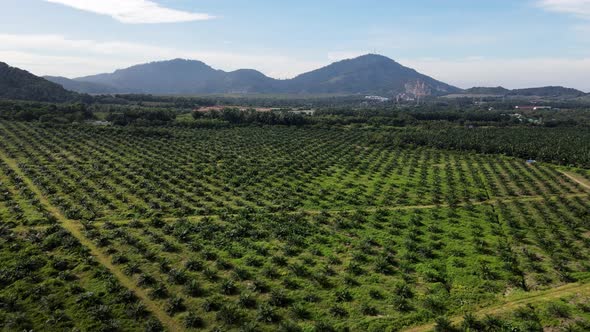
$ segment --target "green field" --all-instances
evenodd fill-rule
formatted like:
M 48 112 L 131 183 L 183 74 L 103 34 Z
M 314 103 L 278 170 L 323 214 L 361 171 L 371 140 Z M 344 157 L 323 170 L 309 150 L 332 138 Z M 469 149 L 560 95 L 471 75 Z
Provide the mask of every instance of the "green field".
M 376 139 L 376 130 L 348 127 L 322 128 L 318 127 L 248 126 L 219 129 L 193 129 L 177 127 L 98 127 L 87 125 L 61 125 L 0 121 L 0 324 L 7 332 L 28 329 L 61 331 L 73 328 L 84 331 L 187 329 L 258 331 L 328 331 L 349 329 L 353 331 L 392 331 L 430 323 L 441 317 L 455 317 L 557 287 L 576 283 L 584 285 L 590 278 L 590 178 L 588 171 L 545 163 L 526 164 L 524 160 L 503 155 L 444 150 L 426 146 L 392 144 Z M 584 312 L 584 297 L 569 308 L 570 316 Z M 544 321 L 556 325 L 557 315 Z

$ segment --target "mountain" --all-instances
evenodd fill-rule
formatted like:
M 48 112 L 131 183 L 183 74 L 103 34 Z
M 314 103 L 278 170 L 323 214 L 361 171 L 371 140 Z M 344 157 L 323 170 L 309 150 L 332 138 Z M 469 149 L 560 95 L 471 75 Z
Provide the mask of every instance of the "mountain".
M 508 96 L 511 97 L 526 97 L 549 98 L 575 98 L 585 96 L 586 94 L 579 90 L 558 86 L 548 86 L 544 87 L 530 88 L 509 90 L 502 87 L 476 87 L 465 90 L 457 96 L 480 95 Z
M 544 87 L 521 89 L 516 89 L 511 91 L 510 95 L 526 96 L 549 97 L 580 97 L 585 95 L 585 93 L 581 91 L 575 89 L 558 86 L 548 86 Z
M 413 69 L 405 67 L 385 56 L 370 54 L 353 59 L 337 62 L 323 68 L 300 75 L 286 82 L 287 91 L 291 93 L 320 93 L 343 94 L 379 94 L 392 95 L 403 93 L 418 95 L 441 95 L 458 92 L 461 90 L 419 73 Z
M 346 95 L 376 95 L 409 98 L 428 96 L 467 97 L 484 95 L 489 96 L 543 98 L 575 98 L 587 96 L 584 92 L 574 89 L 556 86 L 509 90 L 502 87 L 475 87 L 464 90 L 436 80 L 381 55 L 369 54 L 357 58 L 340 61 L 310 72 L 305 73 L 288 80 L 278 80 L 268 77 L 256 70 L 244 69 L 228 72 L 217 70 L 200 61 L 179 59 L 142 64 L 108 73 L 72 79 L 48 76 L 44 79 L 0 62 L 0 98 L 23 99 L 49 101 L 64 101 L 75 98 L 76 94 L 67 90 L 83 93 L 98 94 L 131 93 L 141 93 L 169 95 L 182 94 L 297 94 L 304 95 L 323 94 Z
M 43 76 L 43 78 L 49 81 L 60 85 L 67 90 L 76 92 L 80 93 L 97 94 L 111 94 L 119 92 L 117 88 L 102 84 L 89 82 L 79 81 L 73 80 L 65 77 L 57 76 Z
M 70 100 L 76 97 L 75 93 L 68 91 L 59 85 L 32 74 L 24 70 L 7 65 L 6 63 L 0 62 L 0 99 L 15 99 L 41 101 L 56 102 L 62 102 Z
M 509 94 L 511 90 L 509 90 L 500 86 L 498 87 L 475 87 L 468 89 L 464 90 L 464 93 L 468 94 L 485 95 L 505 95 Z
M 119 92 L 134 93 L 169 94 L 205 94 L 236 93 L 247 94 L 251 93 L 314 94 L 377 94 L 396 95 L 400 94 L 417 95 L 442 95 L 461 91 L 460 89 L 441 82 L 403 66 L 384 56 L 370 54 L 353 59 L 341 61 L 311 72 L 303 74 L 289 80 L 275 80 L 255 70 L 245 69 L 229 72 L 214 69 L 200 61 L 178 59 L 138 65 L 125 69 L 121 69 L 109 74 L 102 74 L 78 78 L 74 81 L 113 87 Z
M 220 70 L 216 70 L 200 61 L 176 59 L 171 61 L 154 62 L 135 66 L 125 69 L 118 70 L 111 74 L 102 74 L 78 78 L 74 81 L 110 86 L 121 92 L 130 93 L 177 94 L 222 93 L 255 93 L 259 91 L 271 91 L 274 80 L 254 70 L 240 70 L 228 73 Z

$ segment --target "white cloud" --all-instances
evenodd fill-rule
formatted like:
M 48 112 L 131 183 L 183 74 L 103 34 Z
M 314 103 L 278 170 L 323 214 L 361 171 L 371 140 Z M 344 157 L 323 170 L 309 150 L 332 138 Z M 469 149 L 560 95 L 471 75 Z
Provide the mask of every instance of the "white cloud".
M 538 0 L 538 5 L 542 8 L 549 11 L 563 13 L 572 14 L 585 19 L 590 19 L 590 0 Z
M 72 52 L 86 54 L 96 54 L 122 56 L 131 55 L 156 53 L 156 54 L 173 56 L 173 50 L 168 50 L 159 47 L 136 43 L 124 42 L 102 42 L 90 40 L 76 39 L 69 39 L 61 35 L 44 34 L 28 35 L 0 34 L 0 50 L 4 49 L 9 50 L 34 50 L 44 52 L 62 52 L 66 54 L 71 54 Z
M 65 5 L 76 9 L 110 16 L 123 23 L 136 24 L 188 22 L 191 21 L 208 20 L 215 17 L 208 14 L 187 12 L 163 7 L 152 1 L 146 0 L 44 0 L 48 2 Z
M 541 86 L 558 85 L 576 88 L 587 92 L 590 91 L 590 83 L 587 78 L 587 74 L 590 69 L 590 57 L 576 58 L 525 58 L 499 59 L 480 57 L 472 57 L 456 60 L 428 59 L 407 59 L 399 60 L 402 64 L 413 68 L 436 79 L 464 88 L 476 86 L 503 86 L 507 88 L 520 88 Z

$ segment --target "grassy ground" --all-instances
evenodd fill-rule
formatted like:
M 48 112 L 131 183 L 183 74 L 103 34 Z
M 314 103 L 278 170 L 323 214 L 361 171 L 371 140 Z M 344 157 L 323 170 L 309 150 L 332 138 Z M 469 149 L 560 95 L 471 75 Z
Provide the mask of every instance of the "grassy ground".
M 558 302 L 557 300 L 575 297 L 582 297 L 585 304 L 588 303 L 588 297 L 590 293 L 590 285 L 587 283 L 575 283 L 562 286 L 547 290 L 514 295 L 504 299 L 500 303 L 474 311 L 473 315 L 477 318 L 482 319 L 489 316 L 505 317 L 524 307 L 528 308 L 538 306 L 546 306 Z M 423 332 L 435 330 L 436 323 L 430 323 L 405 329 L 406 332 Z M 449 319 L 452 323 L 459 326 L 464 323 L 464 316 L 456 316 Z M 583 317 L 586 319 L 589 317 Z
M 23 240 L 23 247 L 33 247 L 28 233 L 57 225 L 98 265 L 72 264 L 82 283 L 93 290 L 92 276 L 100 269 L 120 291 L 129 291 L 158 322 L 171 331 L 200 327 L 225 330 L 325 330 L 350 328 L 354 330 L 391 330 L 434 321 L 439 316 L 459 317 L 480 307 L 479 315 L 502 314 L 522 304 L 537 304 L 553 298 L 586 293 L 590 267 L 589 190 L 581 174 L 547 164 L 528 165 L 514 158 L 421 148 L 405 149 L 373 145 L 362 131 L 279 128 L 242 128 L 218 130 L 97 128 L 84 126 L 46 127 L 5 122 L 0 123 L 1 192 L 0 209 L 4 230 Z M 36 328 L 35 307 L 28 296 L 17 299 L 26 318 L 0 308 L 0 318 L 13 324 L 21 319 Z M 104 316 L 131 330 L 146 328 L 129 316 L 125 304 Z M 17 286 L 8 278 L 1 294 L 13 293 Z M 12 263 L 2 263 L 3 272 L 17 269 Z M 434 327 L 429 324 L 416 327 L 416 331 Z M 59 287 L 52 295 L 65 297 Z M 106 292 L 104 302 L 114 302 Z

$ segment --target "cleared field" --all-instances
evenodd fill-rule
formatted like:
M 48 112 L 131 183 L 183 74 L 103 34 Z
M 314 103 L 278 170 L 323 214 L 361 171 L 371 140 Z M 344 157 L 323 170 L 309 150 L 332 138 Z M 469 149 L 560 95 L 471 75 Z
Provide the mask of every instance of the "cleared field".
M 38 309 L 33 295 L 18 292 L 15 279 L 3 278 L 18 269 L 12 250 L 27 252 L 40 246 L 40 256 L 68 255 L 70 273 L 101 299 L 109 313 L 103 321 L 94 316 L 77 327 L 117 325 L 120 330 L 140 330 L 146 327 L 158 330 L 157 320 L 170 330 L 188 328 L 259 330 L 381 330 L 399 329 L 501 303 L 503 298 L 577 282 L 584 284 L 590 276 L 590 201 L 588 188 L 567 169 L 541 163 L 529 165 L 516 158 L 424 148 L 402 148 L 374 142 L 370 131 L 360 130 L 271 127 L 248 127 L 215 130 L 168 128 L 100 128 L 88 126 L 46 126 L 0 121 L 0 214 L 3 232 L 23 243 L 16 250 L 3 238 L 2 286 L 0 296 L 11 297 L 19 311 L 0 310 L 0 323 L 15 319 L 18 311 L 29 325 L 12 325 L 40 329 L 42 319 L 34 318 Z M 120 304 L 117 293 L 92 284 L 96 278 L 117 286 L 118 291 L 135 294 L 133 304 Z M 34 286 L 55 275 L 48 261 L 35 270 L 40 276 L 27 282 Z M 77 317 L 75 295 L 63 305 L 69 317 Z M 53 237 L 60 236 L 76 243 L 74 253 Z M 62 283 L 41 298 L 64 291 L 71 283 Z M 141 303 L 145 316 L 134 316 L 130 308 Z M 45 242 L 57 242 L 54 248 L 46 249 Z

